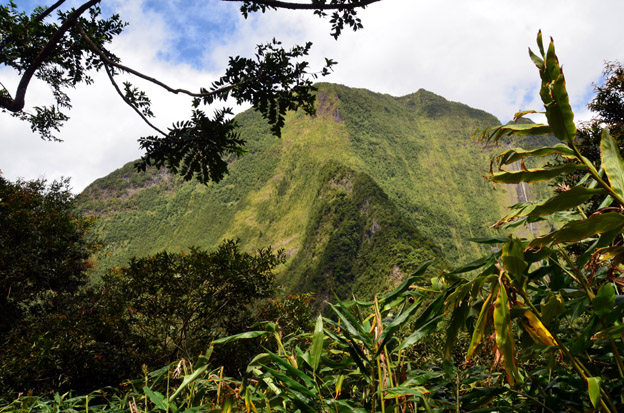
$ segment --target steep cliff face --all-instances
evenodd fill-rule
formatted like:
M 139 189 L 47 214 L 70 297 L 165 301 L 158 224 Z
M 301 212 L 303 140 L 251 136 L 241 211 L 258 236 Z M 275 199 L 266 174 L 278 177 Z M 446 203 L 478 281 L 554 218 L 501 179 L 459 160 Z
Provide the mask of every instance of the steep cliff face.
M 195 182 L 185 182 L 162 171 L 135 172 L 130 164 L 93 183 L 79 197 L 80 211 L 99 216 L 98 233 L 108 245 L 99 259 L 99 270 L 123 263 L 133 256 L 143 256 L 163 250 L 182 250 L 192 246 L 212 248 L 225 238 L 239 238 L 247 251 L 267 246 L 284 249 L 288 259 L 279 274 L 289 291 L 315 291 L 321 301 L 334 291 L 345 297 L 354 292 L 366 296 L 397 283 L 425 259 L 435 258 L 452 261 L 472 259 L 479 253 L 479 247 L 465 244 L 463 238 L 483 236 L 517 194 L 503 187 L 496 190 L 483 179 L 492 152 L 473 142 L 471 136 L 475 129 L 494 125 L 499 122 L 491 115 L 422 90 L 400 98 L 332 84 L 320 84 L 317 96 L 317 115 L 312 117 L 299 113 L 288 114 L 281 140 L 272 136 L 259 114 L 249 111 L 238 115 L 242 135 L 247 141 L 248 154 L 230 160 L 230 173 L 218 184 L 201 185 Z

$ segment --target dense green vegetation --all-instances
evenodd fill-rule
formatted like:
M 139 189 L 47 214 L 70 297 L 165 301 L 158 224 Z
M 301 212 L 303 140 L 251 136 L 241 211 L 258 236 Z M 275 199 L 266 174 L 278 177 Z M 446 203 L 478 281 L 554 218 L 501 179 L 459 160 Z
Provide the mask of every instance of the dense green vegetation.
M 332 84 L 320 84 L 317 96 L 317 115 L 312 117 L 302 112 L 289 113 L 280 139 L 274 138 L 260 115 L 248 110 L 237 117 L 249 153 L 230 159 L 229 174 L 218 184 L 203 185 L 182 180 L 155 170 L 137 174 L 129 164 L 92 184 L 78 198 L 79 211 L 99 217 L 96 230 L 107 246 L 98 261 L 100 275 L 109 267 L 123 264 L 131 257 L 153 254 L 161 250 L 182 251 L 194 245 L 204 248 L 215 248 L 222 239 L 239 238 L 242 249 L 252 251 L 267 245 L 284 249 L 287 259 L 278 276 L 291 292 L 312 291 L 320 301 L 330 297 L 332 289 L 345 299 L 353 292 L 370 299 L 380 288 L 388 290 L 425 259 L 434 256 L 441 258 L 435 268 L 478 257 L 485 249 L 478 245 L 465 246 L 464 239 L 492 234 L 489 228 L 517 197 L 515 189 L 500 187 L 496 189 L 482 178 L 494 149 L 475 143 L 471 136 L 476 128 L 498 124 L 493 116 L 422 90 L 412 95 L 398 98 Z M 347 182 L 335 185 L 344 178 Z
M 98 330 L 88 309 L 94 302 L 77 293 L 66 296 L 83 303 L 77 316 L 56 317 L 74 325 L 63 333 L 70 338 L 86 326 L 103 334 L 130 334 L 120 343 L 92 336 L 67 346 L 60 337 L 35 328 L 34 338 L 56 346 L 31 346 L 41 352 L 13 365 L 7 363 L 23 353 L 2 352 L 2 360 L 16 378 L 18 365 L 28 366 L 35 375 L 51 355 L 90 355 L 73 347 L 80 342 L 127 346 L 136 335 L 148 342 L 144 347 L 117 347 L 116 355 L 148 354 L 170 358 L 188 356 L 159 369 L 143 368 L 143 377 L 78 396 L 60 392 L 51 397 L 27 394 L 16 396 L 11 388 L 6 402 L 0 401 L 0 411 L 31 411 L 88 410 L 97 412 L 182 411 L 309 412 L 525 411 L 618 412 L 624 405 L 624 297 L 621 293 L 624 256 L 624 160 L 609 127 L 601 129 L 597 159 L 586 158 L 577 144 L 577 133 L 564 79 L 552 42 L 545 49 L 540 32 L 537 39 L 539 51 L 530 55 L 539 71 L 547 124 L 519 122 L 481 129 L 479 137 L 489 143 L 511 136 L 553 135 L 556 143 L 533 147 L 510 147 L 497 156 L 488 180 L 513 186 L 565 179 L 574 184 L 543 199 L 519 202 L 498 222 L 501 229 L 550 221 L 560 224 L 539 227 L 541 234 L 489 236 L 474 240 L 490 249 L 482 258 L 427 279 L 432 260 L 423 263 L 387 293 L 375 294 L 371 300 L 334 298 L 324 313 L 312 318 L 310 294 L 267 301 L 265 305 L 239 306 L 271 294 L 274 287 L 272 271 L 282 258 L 264 249 L 253 255 L 239 252 L 237 242 L 225 242 L 216 252 L 164 253 L 131 261 L 127 267 L 110 271 L 103 279 L 102 302 L 105 323 Z M 389 254 L 388 245 L 399 246 L 406 252 L 392 251 L 411 266 L 436 248 L 421 250 L 408 237 L 422 238 L 414 228 L 395 220 L 400 210 L 367 173 L 332 160 L 321 173 L 304 242 L 310 267 L 296 284 L 327 282 L 341 295 L 341 283 L 351 283 L 365 295 L 367 287 L 348 277 L 354 269 L 367 274 L 354 258 L 370 247 Z M 13 196 L 2 202 L 9 220 L 20 216 L 23 196 Z M 215 338 L 232 319 L 238 327 L 262 320 L 229 336 Z M 219 359 L 234 349 L 238 371 Z M 28 193 L 25 186 L 7 184 L 10 193 Z M 32 321 L 47 323 L 58 313 L 48 312 Z M 255 341 L 263 348 L 246 354 L 244 345 Z M 275 184 L 283 196 L 291 190 L 289 185 Z M 46 192 L 41 186 L 33 186 L 35 196 Z M 543 156 L 558 160 L 544 166 Z M 522 169 L 514 167 L 515 162 L 527 160 Z M 71 378 L 74 385 L 88 376 Z M 222 309 L 223 317 L 208 316 Z M 12 376 L 2 369 L 2 380 Z

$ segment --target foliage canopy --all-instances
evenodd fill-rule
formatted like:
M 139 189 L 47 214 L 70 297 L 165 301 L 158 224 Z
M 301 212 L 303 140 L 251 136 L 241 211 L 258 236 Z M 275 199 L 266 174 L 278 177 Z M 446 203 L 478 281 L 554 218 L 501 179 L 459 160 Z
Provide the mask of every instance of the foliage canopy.
M 143 170 L 149 165 L 162 166 L 189 179 L 196 177 L 202 182 L 219 181 L 227 171 L 227 155 L 244 153 L 244 141 L 236 131 L 236 123 L 230 119 L 231 108 L 217 109 L 212 117 L 198 107 L 233 98 L 238 103 L 248 102 L 267 119 L 274 134 L 279 136 L 287 111 L 301 108 L 310 114 L 314 113 L 313 79 L 329 74 L 335 62 L 327 58 L 325 66 L 316 72 L 311 72 L 308 63 L 302 60 L 309 52 L 312 42 L 286 49 L 276 39 L 258 46 L 253 58 L 231 57 L 224 75 L 209 86 L 192 91 L 172 87 L 138 70 L 123 65 L 120 58 L 107 49 L 113 39 L 121 33 L 126 25 L 119 15 L 104 17 L 99 6 L 102 0 L 83 1 L 77 8 L 61 9 L 66 0 L 60 0 L 48 7 L 37 7 L 31 15 L 19 10 L 14 0 L 0 7 L 0 64 L 11 68 L 21 77 L 14 95 L 2 85 L 0 89 L 0 108 L 25 121 L 46 140 L 59 140 L 54 135 L 68 118 L 67 112 L 72 106 L 67 90 L 83 83 L 93 83 L 90 73 L 103 70 L 123 102 L 132 108 L 158 135 L 139 138 L 140 145 L 146 152 L 136 167 Z M 345 27 L 357 30 L 363 27 L 356 10 L 381 0 L 314 0 L 309 2 L 260 0 L 222 0 L 241 3 L 240 11 L 246 17 L 251 13 L 281 9 L 308 10 L 323 18 L 331 16 L 331 35 L 337 38 Z M 193 98 L 190 120 L 176 122 L 167 132 L 152 124 L 151 101 L 146 93 L 126 81 L 121 86 L 117 79 L 122 73 L 145 80 L 174 94 L 184 94 Z M 26 106 L 26 92 L 34 76 L 51 86 L 54 100 L 49 106 L 36 107 L 30 112 Z M 57 19 L 50 18 L 55 11 Z

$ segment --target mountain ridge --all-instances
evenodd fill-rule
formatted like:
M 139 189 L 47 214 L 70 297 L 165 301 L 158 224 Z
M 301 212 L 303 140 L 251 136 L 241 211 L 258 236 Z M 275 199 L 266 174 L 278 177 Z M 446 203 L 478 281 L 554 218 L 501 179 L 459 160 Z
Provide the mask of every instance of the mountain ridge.
M 470 139 L 474 130 L 500 123 L 494 116 L 421 89 L 413 94 L 398 97 L 332 84 L 318 84 L 316 116 L 308 116 L 300 112 L 288 113 L 281 139 L 273 137 L 261 116 L 251 110 L 237 115 L 241 134 L 247 141 L 248 154 L 230 160 L 230 173 L 218 184 L 200 185 L 152 169 L 141 175 L 133 170 L 131 163 L 88 186 L 78 198 L 79 211 L 101 217 L 96 230 L 108 245 L 99 260 L 100 269 L 122 264 L 130 257 L 152 254 L 163 249 L 180 250 L 195 246 L 213 249 L 223 238 L 239 238 L 244 249 L 251 251 L 268 246 L 283 248 L 289 257 L 279 276 L 289 291 L 313 291 L 324 299 L 329 295 L 327 285 L 347 298 L 352 291 L 368 297 L 375 287 L 388 288 L 428 258 L 440 258 L 435 268 L 443 268 L 447 262 L 475 258 L 481 251 L 480 246 L 464 243 L 464 238 L 488 234 L 484 226 L 493 223 L 516 194 L 503 188 L 496 191 L 482 178 L 491 153 Z M 340 185 L 327 170 L 349 181 L 350 190 Z M 337 257 L 333 252 L 341 248 L 348 252 Z M 363 206 L 367 201 L 372 213 L 367 215 Z

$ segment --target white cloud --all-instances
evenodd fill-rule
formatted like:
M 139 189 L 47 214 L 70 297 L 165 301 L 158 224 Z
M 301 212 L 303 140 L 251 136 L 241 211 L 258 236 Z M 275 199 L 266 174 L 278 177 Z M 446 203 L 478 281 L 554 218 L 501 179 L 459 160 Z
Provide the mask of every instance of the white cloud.
M 468 2 L 456 0 L 384 0 L 368 7 L 361 15 L 365 28 L 355 33 L 346 30 L 337 42 L 329 36 L 329 23 L 305 12 L 285 12 L 258 14 L 247 20 L 232 16 L 235 4 L 213 6 L 204 17 L 207 24 L 229 25 L 221 31 L 232 34 L 225 38 L 217 38 L 214 30 L 203 31 L 197 26 L 183 32 L 194 42 L 205 42 L 206 48 L 200 59 L 208 69 L 200 70 L 188 63 L 176 63 L 162 57 L 174 56 L 178 34 L 169 31 L 180 24 L 167 12 L 147 11 L 141 1 L 119 1 L 115 3 L 123 19 L 131 22 L 126 34 L 115 42 L 113 49 L 126 63 L 165 80 L 173 86 L 193 89 L 207 85 L 219 76 L 231 55 L 251 55 L 256 43 L 267 41 L 275 36 L 287 45 L 313 40 L 312 68 L 320 68 L 324 56 L 338 60 L 336 72 L 326 80 L 394 95 L 410 94 L 421 88 L 490 112 L 505 121 L 520 109 L 541 109 L 537 92 L 539 77 L 527 54 L 527 47 L 536 48 L 535 37 L 540 28 L 547 39 L 552 35 L 565 72 L 571 101 L 577 112 L 577 120 L 589 117 L 584 107 L 593 82 L 599 81 L 604 60 L 624 59 L 624 46 L 619 40 L 624 36 L 624 27 L 619 21 L 624 13 L 624 4 L 619 0 L 604 0 L 599 3 L 568 0 L 505 2 L 498 0 L 476 0 Z M 0 168 L 6 177 L 71 176 L 76 190 L 139 156 L 137 137 L 152 133 L 118 98 L 102 76 L 95 86 L 78 88 L 72 95 L 75 108 L 71 113 L 72 119 L 62 131 L 63 144 L 43 142 L 23 125 L 2 114 Z M 189 112 L 189 100 L 149 87 L 159 127 L 165 128 L 173 120 L 185 119 Z M 29 103 L 42 101 L 48 92 L 43 85 L 35 85 L 28 93 Z M 7 70 L 0 67 L 0 81 L 11 83 Z M 193 2 L 191 12 L 198 14 L 197 2 Z M 182 14 L 181 1 L 172 4 Z

